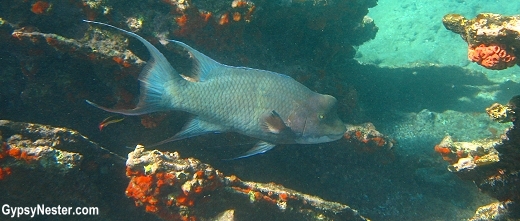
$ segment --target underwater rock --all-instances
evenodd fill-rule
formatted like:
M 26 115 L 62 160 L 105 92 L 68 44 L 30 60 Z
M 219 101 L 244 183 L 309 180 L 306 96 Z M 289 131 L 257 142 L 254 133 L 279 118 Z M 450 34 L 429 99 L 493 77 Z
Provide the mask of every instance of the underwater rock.
M 477 165 L 476 165 L 471 157 L 466 157 L 468 158 L 462 158 L 458 159 L 457 163 L 454 164 L 449 166 L 448 169 L 449 170 L 452 172 L 459 172 L 465 170 L 470 170 L 474 169 Z
M 513 205 L 514 203 L 510 201 L 505 201 L 507 202 L 501 202 L 491 203 L 491 204 L 480 207 L 477 209 L 475 215 L 471 218 L 467 220 L 469 221 L 478 221 L 499 220 L 508 220 L 509 215 L 509 211 Z
M 502 123 L 513 122 L 515 122 L 517 117 L 520 110 L 519 108 L 520 104 L 520 96 L 515 96 L 507 103 L 509 104 L 504 105 L 497 103 L 492 104 L 490 107 L 486 108 L 486 111 L 490 118 L 495 121 Z
M 498 103 L 493 103 L 490 107 L 486 108 L 486 111 L 490 118 L 493 120 L 501 123 L 510 122 L 512 121 L 511 116 L 514 113 L 507 105 L 505 106 Z
M 126 191 L 126 195 L 135 201 L 137 207 L 143 206 L 147 212 L 152 213 L 165 220 L 207 220 L 211 217 L 218 216 L 233 207 L 233 217 L 238 220 L 247 220 L 254 216 L 256 220 L 368 220 L 346 205 L 326 201 L 318 197 L 304 194 L 273 183 L 262 183 L 242 181 L 234 175 L 225 176 L 220 172 L 194 158 L 181 158 L 177 152 L 161 152 L 157 150 L 145 150 L 143 146 L 138 145 L 128 156 L 126 175 L 131 179 Z
M 517 62 L 518 52 L 517 52 L 520 47 L 520 16 L 505 16 L 498 14 L 486 13 L 482 13 L 470 20 L 458 14 L 448 14 L 443 17 L 443 23 L 446 28 L 460 35 L 468 44 L 468 59 L 486 68 L 495 70 L 499 70 L 514 66 Z
M 379 149 L 384 150 L 391 150 L 395 143 L 395 141 L 376 130 L 375 126 L 371 123 L 365 123 L 360 125 L 351 125 L 347 124 L 346 127 L 347 129 L 343 136 L 348 141 L 352 143 L 357 147 L 368 148 L 365 152 L 375 152 L 379 150 Z
M 95 208 L 97 215 L 93 216 L 75 216 L 76 220 L 90 220 L 94 217 L 98 220 L 107 220 L 111 217 L 118 217 L 126 220 L 137 217 L 141 219 L 147 219 L 132 207 L 121 192 L 121 187 L 127 179 L 119 173 L 124 170 L 124 159 L 101 147 L 74 130 L 37 124 L 0 120 L 0 190 L 0 196 L 2 203 L 14 206 L 28 206 L 33 207 L 37 205 L 71 207 Z M 52 216 L 51 220 L 70 220 L 70 216 Z M 30 214 L 21 215 L 21 219 L 29 219 Z
M 363 154 L 369 154 L 373 157 L 379 161 L 383 163 L 389 163 L 394 160 L 394 146 L 396 143 L 396 141 L 385 135 L 376 130 L 375 126 L 371 123 L 365 123 L 360 125 L 353 125 L 347 124 L 346 127 L 347 129 L 343 136 L 346 143 L 348 143 L 349 148 L 352 147 L 357 152 Z
M 503 123 L 513 122 L 513 126 L 508 129 L 500 139 L 488 139 L 469 142 L 453 142 L 451 137 L 447 136 L 441 143 L 435 146 L 435 151 L 441 154 L 444 160 L 451 162 L 447 169 L 454 173 L 462 179 L 473 181 L 481 191 L 499 200 L 499 203 L 479 208 L 475 216 L 471 220 L 495 220 L 516 219 L 520 218 L 520 211 L 517 205 L 520 199 L 520 164 L 518 160 L 520 157 L 520 131 L 517 118 L 520 101 L 520 96 L 514 96 L 507 105 L 494 104 L 486 110 L 491 119 Z
M 2 162 L 10 166 L 32 167 L 30 168 L 40 167 L 50 172 L 66 173 L 78 170 L 83 162 L 86 155 L 97 155 L 108 154 L 112 157 L 119 158 L 120 161 L 124 159 L 99 146 L 77 132 L 69 129 L 52 127 L 44 125 L 26 123 L 14 122 L 6 120 L 0 120 L 1 139 L 5 141 L 2 149 L 4 158 L 8 162 Z
M 448 134 L 439 144 L 434 147 L 435 151 L 441 154 L 444 160 L 453 164 L 448 167 L 448 170 L 454 172 L 458 172 L 462 170 L 468 171 L 473 169 L 477 166 L 487 165 L 499 161 L 498 153 L 494 147 L 497 143 L 501 142 L 497 139 L 490 139 L 478 140 L 470 142 L 454 142 Z
M 0 188 L 4 190 L 0 194 L 3 202 L 24 205 L 42 204 L 98 208 L 100 221 L 116 217 L 126 219 L 154 220 L 147 214 L 135 209 L 134 205 L 140 207 L 164 220 L 249 220 L 251 215 L 263 220 L 367 220 L 356 211 L 345 205 L 298 192 L 273 183 L 262 183 L 242 181 L 235 176 L 225 176 L 216 169 L 193 158 L 182 159 L 177 152 L 162 152 L 155 150 L 146 150 L 139 144 L 126 161 L 126 176 L 130 178 L 130 183 L 121 172 L 125 171 L 124 159 L 101 147 L 75 131 L 43 125 L 0 120 L 0 131 L 2 143 L 0 147 Z M 127 183 L 126 194 L 121 190 L 123 183 Z M 125 195 L 133 200 L 135 204 L 128 203 Z M 22 183 L 34 183 L 29 189 Z M 78 217 L 79 221 L 85 217 Z
M 386 164 L 393 162 L 395 159 L 395 149 L 396 141 L 389 137 L 376 130 L 375 126 L 370 122 L 357 125 L 346 124 L 346 130 L 341 141 L 344 145 L 350 149 L 352 148 L 357 153 L 369 156 L 379 163 Z
M 296 1 L 216 0 L 169 0 L 140 3 L 137 8 L 135 4 L 120 0 L 110 1 L 76 0 L 66 3 L 55 1 L 38 1 L 39 4 L 8 0 L 5 7 L 0 9 L 3 21 L 8 24 L 15 24 L 16 28 L 63 36 L 67 38 L 80 38 L 85 29 L 81 24 L 82 19 L 106 22 L 138 33 L 142 36 L 155 36 L 161 39 L 176 39 L 184 41 L 195 48 L 216 51 L 229 57 L 229 61 L 247 62 L 260 59 L 268 59 L 261 62 L 268 65 L 272 56 L 288 61 L 295 60 L 287 57 L 301 58 L 302 54 L 309 57 L 308 61 L 318 58 L 320 63 L 340 54 L 352 58 L 354 51 L 353 45 L 359 45 L 374 38 L 377 28 L 372 20 L 366 17 L 369 8 L 377 5 L 377 0 L 349 1 L 314 0 Z M 282 47 L 282 54 L 276 49 Z

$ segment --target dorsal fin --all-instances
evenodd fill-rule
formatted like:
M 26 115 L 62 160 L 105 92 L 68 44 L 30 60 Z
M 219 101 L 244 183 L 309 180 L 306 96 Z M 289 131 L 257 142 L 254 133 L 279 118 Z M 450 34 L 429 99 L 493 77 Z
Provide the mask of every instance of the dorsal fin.
M 214 60 L 198 51 L 186 44 L 182 42 L 174 40 L 170 40 L 168 41 L 176 44 L 179 45 L 189 52 L 189 54 L 193 57 L 194 63 L 195 64 L 193 70 L 192 75 L 190 75 L 191 78 L 195 78 L 199 81 L 204 81 L 210 78 L 211 78 L 211 71 L 215 68 L 221 66 L 226 66 Z

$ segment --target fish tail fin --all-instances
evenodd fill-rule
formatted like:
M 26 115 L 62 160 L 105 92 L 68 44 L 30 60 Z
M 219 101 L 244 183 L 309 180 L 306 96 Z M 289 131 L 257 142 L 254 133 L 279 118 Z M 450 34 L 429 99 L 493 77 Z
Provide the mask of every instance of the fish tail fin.
M 185 81 L 171 65 L 160 51 L 145 39 L 136 34 L 116 27 L 111 25 L 99 22 L 82 20 L 86 22 L 107 26 L 118 30 L 137 39 L 144 44 L 150 54 L 150 58 L 140 74 L 138 79 L 141 83 L 139 101 L 135 108 L 132 109 L 122 110 L 107 108 L 97 105 L 89 101 L 87 103 L 109 112 L 118 113 L 128 115 L 139 115 L 154 112 L 167 110 L 171 109 L 171 98 L 168 98 L 165 94 L 167 90 L 167 85 L 172 82 L 179 86 L 181 81 Z

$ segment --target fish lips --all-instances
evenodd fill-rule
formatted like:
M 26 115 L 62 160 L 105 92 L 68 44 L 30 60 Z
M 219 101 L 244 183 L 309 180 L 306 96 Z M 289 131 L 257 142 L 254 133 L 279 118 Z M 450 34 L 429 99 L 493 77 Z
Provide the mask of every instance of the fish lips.
M 296 139 L 296 142 L 300 144 L 313 144 L 330 142 L 338 140 L 343 137 L 344 133 L 340 133 L 342 134 L 327 135 L 319 136 L 307 136 L 301 137 Z

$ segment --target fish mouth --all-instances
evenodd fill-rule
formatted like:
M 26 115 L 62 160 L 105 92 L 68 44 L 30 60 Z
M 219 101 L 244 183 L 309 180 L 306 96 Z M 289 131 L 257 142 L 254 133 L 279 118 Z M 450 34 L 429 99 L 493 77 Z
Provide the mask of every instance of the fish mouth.
M 330 141 L 335 141 L 340 139 L 344 136 L 344 132 L 343 132 L 341 133 L 340 133 L 332 135 L 328 135 L 328 137 L 332 140 Z
M 304 129 L 301 137 L 297 139 L 296 140 L 297 143 L 304 144 L 313 144 L 330 142 L 338 140 L 342 138 L 343 137 L 346 130 L 347 129 L 345 124 L 341 123 L 337 124 L 335 129 L 333 130 L 329 130 L 330 134 L 322 134 L 324 135 L 318 134 L 314 135 L 310 134 L 305 134 L 306 130 L 306 124 L 304 125 Z
M 343 137 L 343 133 L 341 134 L 328 135 L 318 136 L 312 136 L 302 137 L 296 140 L 297 143 L 304 144 L 313 144 L 331 142 L 339 139 Z

